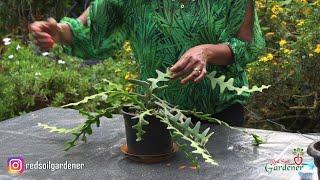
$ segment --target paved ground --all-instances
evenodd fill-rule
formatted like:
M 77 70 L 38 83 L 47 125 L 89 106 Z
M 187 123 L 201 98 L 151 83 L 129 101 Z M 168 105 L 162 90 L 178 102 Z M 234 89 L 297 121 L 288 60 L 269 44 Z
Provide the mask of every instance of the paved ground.
M 267 139 L 267 143 L 258 147 L 250 145 L 252 142 L 250 137 L 231 130 L 219 127 L 214 127 L 215 133 L 208 145 L 209 150 L 220 165 L 215 168 L 202 162 L 202 168 L 198 171 L 189 168 L 190 164 L 180 152 L 170 161 L 165 163 L 147 165 L 133 162 L 119 152 L 119 146 L 125 142 L 124 124 L 121 116 L 117 116 L 113 119 L 104 119 L 101 124 L 102 127 L 98 129 L 94 128 L 94 134 L 88 138 L 89 142 L 85 144 L 81 144 L 68 152 L 64 152 L 65 142 L 70 139 L 70 135 L 59 135 L 50 133 L 36 126 L 39 122 L 62 127 L 72 127 L 80 123 L 84 120 L 75 110 L 55 108 L 47 108 L 26 115 L 5 121 L 0 123 L 0 179 L 96 179 L 128 179 L 132 180 L 151 179 L 155 180 L 160 179 L 200 179 L 198 180 L 226 179 L 299 179 L 297 171 L 274 171 L 270 173 L 266 172 L 265 167 L 273 160 L 278 159 L 283 161 L 280 164 L 287 162 L 293 163 L 294 156 L 292 152 L 295 147 L 303 148 L 305 152 L 307 147 L 312 141 L 310 138 L 319 140 L 319 136 L 310 135 L 309 138 L 299 134 L 249 129 Z M 51 164 L 58 163 L 83 163 L 84 167 L 80 170 L 35 170 L 25 169 L 22 175 L 9 175 L 7 171 L 7 161 L 9 157 L 16 157 L 23 156 L 25 165 L 33 163 L 46 163 L 50 161 Z M 305 153 L 303 156 L 303 163 L 311 163 L 312 159 Z

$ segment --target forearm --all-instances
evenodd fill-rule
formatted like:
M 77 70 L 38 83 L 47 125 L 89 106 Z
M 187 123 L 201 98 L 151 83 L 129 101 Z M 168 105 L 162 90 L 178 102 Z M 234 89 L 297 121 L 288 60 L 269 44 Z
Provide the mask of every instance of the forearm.
M 207 59 L 207 63 L 209 64 L 220 65 L 226 66 L 232 64 L 233 60 L 233 54 L 231 50 L 228 45 L 224 44 L 205 44 L 203 45 L 204 53 Z
M 219 44 L 215 45 L 211 44 L 206 44 L 208 45 L 204 45 L 206 54 L 207 54 L 207 60 L 209 64 L 224 65 L 229 65 L 233 63 L 234 61 L 234 47 L 232 51 L 232 47 L 231 49 L 232 44 L 228 45 L 224 44 Z M 251 43 L 253 34 L 254 12 L 253 4 L 252 0 L 250 0 L 248 4 L 244 19 L 237 34 L 237 39 L 241 40 L 243 43 L 248 42 L 246 43 Z M 237 54 L 237 50 L 235 54 Z
M 89 14 L 89 8 L 87 8 L 77 19 L 81 21 L 84 26 L 88 25 L 87 24 L 87 18 Z
M 72 31 L 69 25 L 65 23 L 60 23 L 58 24 L 59 30 L 59 42 L 57 43 L 70 45 L 72 42 L 72 40 L 73 36 Z M 88 8 L 76 19 L 79 20 L 85 27 L 87 24 L 87 17 L 89 13 L 89 8 Z
M 67 45 L 71 44 L 72 40 L 72 34 L 71 29 L 69 25 L 64 23 L 60 23 L 59 22 L 58 27 L 59 38 L 57 43 L 61 44 L 65 44 Z

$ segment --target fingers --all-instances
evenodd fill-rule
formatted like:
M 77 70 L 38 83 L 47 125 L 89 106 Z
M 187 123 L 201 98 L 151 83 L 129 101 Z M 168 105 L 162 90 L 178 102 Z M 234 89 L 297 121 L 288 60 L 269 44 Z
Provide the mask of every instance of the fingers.
M 178 73 L 183 70 L 186 65 L 188 64 L 190 57 L 191 56 L 183 56 L 174 66 L 170 68 L 170 71 L 173 73 Z
M 172 74 L 171 78 L 174 79 L 176 79 L 184 75 L 186 73 L 182 71 L 180 71 L 180 72 Z
M 181 84 L 185 84 L 190 81 L 192 81 L 199 76 L 200 71 L 197 70 L 196 72 L 195 70 L 191 72 L 187 77 L 182 80 L 181 79 Z
M 187 63 L 184 68 L 179 71 L 175 72 L 173 72 L 172 78 L 175 79 L 180 77 L 188 73 L 190 73 L 191 70 L 192 72 L 192 67 L 194 67 L 195 66 L 197 62 L 192 59 L 191 60 L 190 56 L 187 62 Z
M 39 32 L 44 31 L 42 29 L 45 22 L 43 21 L 38 21 L 33 23 L 29 26 L 29 30 L 32 34 L 34 32 Z
M 40 49 L 44 49 L 46 50 L 51 48 L 52 46 L 53 48 L 54 43 L 55 43 L 51 35 L 48 34 L 43 32 L 38 32 L 34 33 L 34 38 L 35 38 L 34 42 Z
M 182 80 L 181 79 L 181 84 L 185 84 L 190 81 L 196 81 L 194 80 L 198 79 L 198 77 L 202 76 L 202 73 L 206 71 L 205 65 L 204 65 L 200 63 L 198 63 L 196 67 L 195 65 L 196 68 L 193 68 L 193 70 L 187 77 Z
M 36 31 L 38 32 L 33 32 L 32 34 L 35 39 L 42 39 L 51 38 L 52 40 L 52 36 L 49 34 L 45 32 Z
M 35 40 L 35 44 L 42 50 L 47 50 L 53 47 L 54 42 L 55 44 L 54 37 L 54 36 L 57 32 L 57 22 L 52 18 L 50 18 L 46 21 L 39 21 L 32 23 L 29 27 L 29 29 Z
M 52 36 L 47 33 L 43 32 L 36 32 L 34 33 L 33 34 L 33 35 L 35 39 L 35 44 L 41 48 L 39 49 L 43 49 L 47 50 L 51 48 L 52 46 L 53 48 L 54 41 L 52 37 Z
M 49 44 L 54 43 L 53 39 L 51 38 L 44 38 L 42 39 L 38 39 L 37 38 L 36 43 L 41 44 Z
M 179 77 L 187 75 L 185 78 L 180 81 L 182 83 L 180 84 L 185 84 L 191 81 L 198 83 L 204 78 L 205 78 L 207 72 L 206 71 L 206 62 L 203 58 L 202 56 L 189 55 L 185 57 L 184 57 L 180 60 L 171 68 L 171 72 L 173 73 L 172 78 L 175 79 Z
M 49 18 L 48 17 L 47 22 L 50 28 L 51 27 L 56 27 L 57 25 L 57 21 L 53 18 Z
M 199 83 L 200 81 L 204 79 L 207 73 L 206 69 L 204 68 L 201 72 L 199 76 L 193 80 L 195 83 Z
M 55 36 L 58 32 L 58 25 L 56 20 L 52 18 L 50 18 L 47 20 L 47 24 L 49 31 L 49 33 L 53 36 Z

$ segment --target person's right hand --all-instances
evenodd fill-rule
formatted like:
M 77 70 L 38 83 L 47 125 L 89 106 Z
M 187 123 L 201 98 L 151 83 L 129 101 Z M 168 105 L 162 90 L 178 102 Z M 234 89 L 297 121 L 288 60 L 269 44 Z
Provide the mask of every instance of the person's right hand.
M 52 48 L 55 43 L 60 43 L 61 39 L 60 28 L 58 24 L 55 19 L 51 18 L 50 18 L 46 21 L 37 21 L 31 24 L 29 28 L 30 28 L 30 32 L 33 36 L 35 40 L 34 43 L 43 51 L 48 50 L 51 48 Z

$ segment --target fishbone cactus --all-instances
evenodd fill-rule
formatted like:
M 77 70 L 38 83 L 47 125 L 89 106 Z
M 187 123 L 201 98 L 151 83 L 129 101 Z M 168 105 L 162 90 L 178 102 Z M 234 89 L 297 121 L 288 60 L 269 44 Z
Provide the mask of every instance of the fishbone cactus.
M 217 72 L 215 71 L 206 76 L 210 79 L 211 83 L 212 89 L 215 89 L 218 84 L 220 88 L 220 93 L 223 93 L 226 89 L 230 91 L 236 91 L 238 95 L 239 95 L 245 92 L 251 93 L 254 92 L 261 92 L 265 89 L 267 89 L 271 86 L 270 85 L 266 86 L 267 85 L 262 85 L 261 87 L 253 86 L 250 90 L 250 88 L 246 86 L 240 87 L 235 87 L 234 84 L 234 79 L 232 78 L 226 81 L 226 76 L 223 75 L 219 77 L 216 77 Z
M 201 112 L 195 112 L 187 110 L 182 110 L 168 103 L 155 95 L 158 92 L 167 87 L 167 85 L 159 86 L 159 82 L 165 83 L 171 79 L 169 70 L 165 73 L 157 70 L 157 78 L 150 78 L 145 81 L 133 79 L 129 80 L 131 83 L 144 89 L 144 93 L 127 92 L 115 84 L 105 80 L 109 85 L 108 91 L 90 96 L 79 102 L 69 104 L 63 107 L 77 106 L 87 102 L 98 97 L 110 106 L 101 110 L 96 110 L 96 115 L 82 110 L 79 112 L 87 117 L 86 122 L 74 128 L 61 128 L 39 123 L 39 127 L 46 129 L 52 132 L 63 134 L 73 133 L 74 137 L 68 144 L 67 150 L 75 146 L 77 141 L 80 140 L 86 141 L 86 135 L 92 135 L 92 125 L 95 124 L 98 128 L 100 125 L 100 118 L 104 116 L 110 118 L 111 118 L 113 113 L 117 112 L 121 107 L 118 102 L 125 98 L 127 102 L 122 105 L 125 106 L 129 105 L 134 108 L 136 115 L 134 118 L 138 119 L 138 123 L 131 128 L 136 129 L 137 141 L 141 141 L 145 133 L 144 126 L 150 124 L 145 119 L 146 116 L 153 115 L 166 125 L 172 136 L 172 138 L 179 146 L 182 151 L 184 151 L 188 158 L 198 167 L 197 155 L 203 158 L 205 162 L 214 165 L 218 165 L 218 163 L 214 160 L 205 146 L 209 139 L 214 134 L 210 131 L 210 127 L 200 132 L 201 122 L 192 125 L 191 118 L 188 118 L 187 114 L 192 114 L 202 120 L 206 120 L 210 122 L 215 122 L 226 127 L 238 130 L 248 134 L 245 130 L 241 130 L 230 126 L 226 123 Z M 218 84 L 220 87 L 220 92 L 222 93 L 226 90 L 235 91 L 239 94 L 246 92 L 262 91 L 270 86 L 263 86 L 259 88 L 255 86 L 251 89 L 247 87 L 235 87 L 233 84 L 234 80 L 232 78 L 226 81 L 225 76 L 216 77 L 216 71 L 208 75 L 212 84 L 212 88 L 216 88 Z M 258 144 L 262 142 L 261 138 L 255 134 L 251 134 L 256 142 Z M 193 149 L 190 153 L 187 147 L 188 145 Z M 181 145 L 179 139 L 185 140 Z

